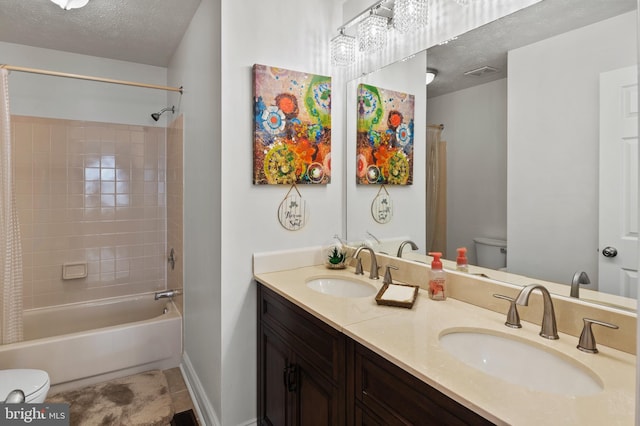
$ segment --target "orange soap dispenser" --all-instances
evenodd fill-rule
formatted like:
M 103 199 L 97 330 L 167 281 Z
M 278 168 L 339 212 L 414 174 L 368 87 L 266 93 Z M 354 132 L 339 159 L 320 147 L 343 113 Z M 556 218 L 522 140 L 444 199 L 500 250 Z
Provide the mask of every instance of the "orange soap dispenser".
M 434 258 L 431 264 L 431 269 L 428 292 L 431 299 L 440 301 L 446 299 L 445 291 L 446 279 L 446 273 L 444 272 L 440 258 L 443 254 L 439 252 L 431 252 L 427 253 Z
M 462 248 L 457 248 L 458 255 L 457 258 L 457 263 L 456 267 L 457 271 L 466 272 L 470 271 L 469 270 L 468 265 L 468 261 L 466 255 L 467 249 L 464 247 L 460 247 Z

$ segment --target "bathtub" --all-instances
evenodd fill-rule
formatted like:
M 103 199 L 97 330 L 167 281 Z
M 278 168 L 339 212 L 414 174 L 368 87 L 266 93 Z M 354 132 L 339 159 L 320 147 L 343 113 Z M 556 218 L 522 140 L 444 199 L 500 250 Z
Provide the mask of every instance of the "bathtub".
M 182 318 L 172 301 L 165 299 L 155 301 L 152 293 L 44 308 L 24 310 L 24 341 L 0 346 L 0 369 L 15 368 L 34 368 L 48 371 L 54 392 L 87 385 L 152 369 L 164 369 L 179 366 L 182 352 Z

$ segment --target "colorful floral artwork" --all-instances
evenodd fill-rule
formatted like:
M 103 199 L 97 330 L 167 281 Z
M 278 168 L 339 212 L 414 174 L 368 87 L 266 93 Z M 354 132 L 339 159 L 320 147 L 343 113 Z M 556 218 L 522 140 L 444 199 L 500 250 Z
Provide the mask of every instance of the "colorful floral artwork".
M 359 84 L 357 94 L 357 148 L 356 163 L 357 183 L 362 184 L 384 184 L 411 185 L 413 180 L 413 162 L 414 96 L 407 94 L 384 89 L 365 84 Z
M 326 184 L 330 182 L 331 170 L 331 77 L 316 75 L 256 64 L 253 68 L 254 74 L 254 184 Z

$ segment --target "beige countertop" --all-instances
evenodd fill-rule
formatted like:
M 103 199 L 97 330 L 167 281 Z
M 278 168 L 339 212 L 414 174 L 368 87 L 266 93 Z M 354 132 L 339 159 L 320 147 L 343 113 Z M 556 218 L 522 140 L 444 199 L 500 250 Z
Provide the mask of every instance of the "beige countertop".
M 307 287 L 305 281 L 317 277 L 349 277 L 368 282 L 379 289 L 382 281 L 354 275 L 352 267 L 346 270 L 330 270 L 322 266 L 309 266 L 284 271 L 255 274 L 255 279 L 308 312 L 457 401 L 498 424 L 531 425 L 564 425 L 591 424 L 634 425 L 636 356 L 598 344 L 599 354 L 587 354 L 576 349 L 577 340 L 575 336 L 559 333 L 561 339 L 553 341 L 538 336 L 540 326 L 522 321 L 523 329 L 512 329 L 504 326 L 505 315 L 450 298 L 445 301 L 431 301 L 424 290 L 420 290 L 418 297 L 412 309 L 376 305 L 374 296 L 359 298 L 341 298 L 319 293 Z M 454 330 L 473 329 L 500 335 L 510 335 L 552 352 L 560 353 L 569 361 L 592 371 L 604 385 L 603 391 L 593 395 L 576 397 L 537 391 L 490 376 L 461 362 L 448 353 L 439 343 L 439 335 Z

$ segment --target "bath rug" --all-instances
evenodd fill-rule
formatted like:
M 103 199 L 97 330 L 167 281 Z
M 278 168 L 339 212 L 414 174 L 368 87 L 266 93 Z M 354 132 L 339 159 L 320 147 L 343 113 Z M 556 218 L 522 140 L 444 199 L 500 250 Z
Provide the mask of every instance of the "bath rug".
M 160 370 L 153 370 L 147 372 L 78 389 L 54 394 L 47 398 L 47 402 L 56 403 L 70 403 L 70 426 L 109 426 L 113 425 L 140 426 L 164 426 L 169 425 L 174 414 L 174 409 L 165 376 Z
M 175 414 L 169 426 L 197 426 L 199 425 L 192 409 L 190 409 L 185 411 Z

